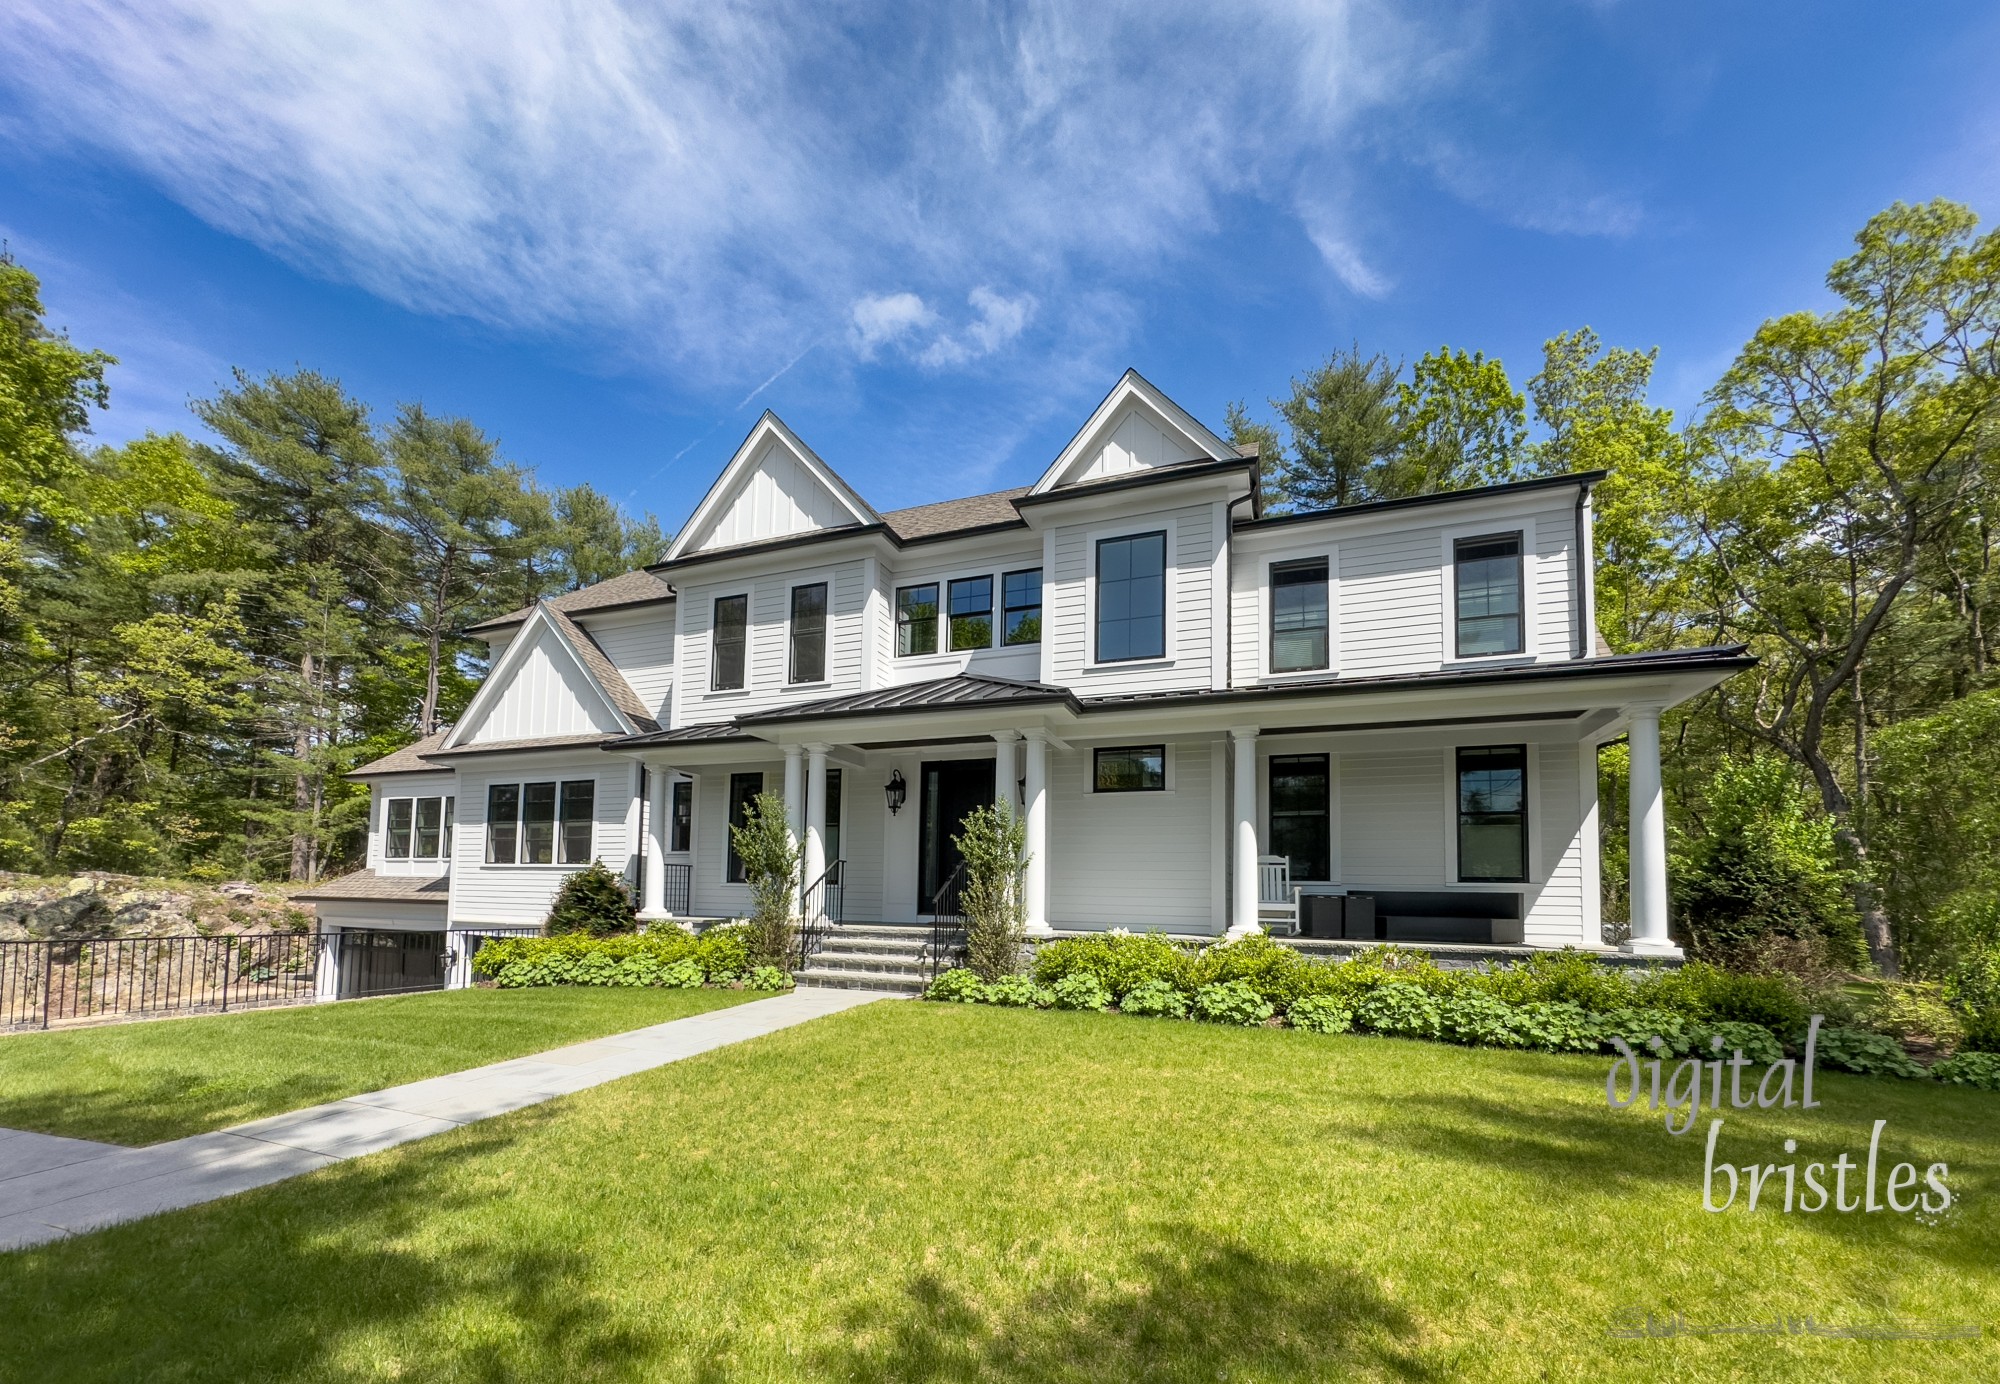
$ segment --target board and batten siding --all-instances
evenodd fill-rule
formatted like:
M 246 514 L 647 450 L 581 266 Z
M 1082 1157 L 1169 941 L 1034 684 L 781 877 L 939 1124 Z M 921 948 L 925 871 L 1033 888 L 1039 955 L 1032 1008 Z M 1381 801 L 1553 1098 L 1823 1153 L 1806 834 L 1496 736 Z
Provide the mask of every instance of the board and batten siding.
M 668 719 L 674 676 L 675 606 L 668 604 L 612 615 L 589 617 L 585 628 L 647 709 L 664 725 Z
M 1201 688 L 1213 686 L 1215 596 L 1213 570 L 1219 537 L 1214 506 L 1206 503 L 1163 511 L 1141 512 L 1059 526 L 1053 530 L 1053 571 L 1044 573 L 1044 634 L 1053 681 L 1085 697 Z M 1094 612 L 1091 599 L 1097 538 L 1140 531 L 1161 527 L 1168 532 L 1168 603 L 1170 608 L 1168 654 L 1166 659 L 1092 666 Z
M 715 515 L 689 551 L 700 551 L 856 524 L 855 517 L 781 440 L 774 438 L 768 440 L 728 501 Z
M 485 860 L 487 791 L 491 784 L 594 779 L 594 856 L 615 872 L 625 872 L 633 844 L 627 836 L 628 811 L 633 793 L 630 762 L 593 751 L 590 757 L 496 756 L 491 764 L 460 768 L 449 916 L 454 925 L 479 923 L 536 924 L 543 922 L 563 878 L 582 865 L 488 865 Z
M 622 732 L 618 719 L 552 630 L 542 630 L 506 685 L 460 744 L 467 745 L 552 736 Z
M 685 585 L 681 590 L 679 621 L 682 629 L 677 724 L 705 724 L 792 703 L 815 700 L 861 690 L 867 602 L 865 564 L 858 558 L 816 566 L 800 566 L 777 572 Z M 829 622 L 825 680 L 800 686 L 787 685 L 791 588 L 822 581 L 829 583 Z M 745 688 L 741 690 L 711 690 L 714 606 L 717 599 L 742 594 L 750 596 Z
M 1211 889 L 1211 755 L 1206 742 L 1171 743 L 1170 791 L 1100 794 L 1090 791 L 1094 759 L 1090 749 L 1051 753 L 1049 768 L 1049 914 L 1054 928 L 1102 929 L 1120 925 L 1134 931 L 1217 932 Z

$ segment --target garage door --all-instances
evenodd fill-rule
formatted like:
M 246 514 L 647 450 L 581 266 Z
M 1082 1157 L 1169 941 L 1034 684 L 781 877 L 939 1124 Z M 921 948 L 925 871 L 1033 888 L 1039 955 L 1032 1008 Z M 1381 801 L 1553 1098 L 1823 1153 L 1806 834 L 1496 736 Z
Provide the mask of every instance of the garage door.
M 445 932 L 344 929 L 339 935 L 340 999 L 444 989 L 446 977 Z

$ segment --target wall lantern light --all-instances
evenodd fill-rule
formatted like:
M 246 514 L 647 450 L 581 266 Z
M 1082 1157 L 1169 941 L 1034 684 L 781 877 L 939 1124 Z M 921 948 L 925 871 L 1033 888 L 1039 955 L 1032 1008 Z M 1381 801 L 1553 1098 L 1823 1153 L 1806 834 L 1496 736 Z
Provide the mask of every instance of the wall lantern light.
M 886 801 L 892 816 L 899 812 L 907 798 L 907 786 L 899 769 L 892 771 L 891 779 L 885 787 Z

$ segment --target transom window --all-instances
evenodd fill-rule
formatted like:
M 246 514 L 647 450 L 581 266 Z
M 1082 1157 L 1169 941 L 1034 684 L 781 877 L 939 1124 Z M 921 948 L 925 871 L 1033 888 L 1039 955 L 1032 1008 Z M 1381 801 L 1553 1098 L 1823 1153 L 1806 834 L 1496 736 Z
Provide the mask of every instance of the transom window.
M 1099 540 L 1096 555 L 1096 662 L 1105 663 L 1165 656 L 1166 533 L 1158 531 Z
M 451 855 L 455 799 L 449 796 L 386 799 L 384 825 L 384 858 L 392 860 L 445 860 Z
M 826 629 L 828 586 L 823 582 L 791 588 L 789 682 L 797 684 L 823 681 L 825 675 Z
M 1097 749 L 1094 754 L 1093 791 L 1100 793 L 1164 791 L 1165 750 L 1163 745 L 1103 748 Z
M 1456 656 L 1463 658 L 1519 653 L 1524 651 L 1521 534 L 1511 533 L 1458 540 L 1454 544 Z
M 1293 880 L 1330 881 L 1330 776 L 1328 755 L 1272 755 L 1269 760 L 1269 817 L 1270 853 L 1288 857 Z
M 989 575 L 951 580 L 948 586 L 950 646 L 952 650 L 976 649 L 990 647 L 992 643 L 992 613 L 993 581 Z
M 1329 668 L 1328 562 L 1322 558 L 1274 565 L 1271 569 L 1271 638 L 1270 669 L 1274 674 Z
M 897 650 L 899 657 L 937 653 L 938 619 L 938 587 L 936 583 L 899 588 L 896 597 Z
M 714 604 L 714 625 L 711 688 L 717 690 L 742 689 L 745 685 L 748 595 L 736 595 L 717 598 Z
M 580 780 L 492 784 L 488 789 L 486 861 L 495 864 L 586 864 L 593 856 L 595 780 Z
M 1004 610 L 1002 642 L 1007 645 L 1040 643 L 1042 619 L 1042 569 L 1029 569 L 1003 574 L 1003 602 Z
M 1458 878 L 1467 882 L 1524 882 L 1527 878 L 1526 746 L 1462 747 L 1456 751 L 1458 810 Z

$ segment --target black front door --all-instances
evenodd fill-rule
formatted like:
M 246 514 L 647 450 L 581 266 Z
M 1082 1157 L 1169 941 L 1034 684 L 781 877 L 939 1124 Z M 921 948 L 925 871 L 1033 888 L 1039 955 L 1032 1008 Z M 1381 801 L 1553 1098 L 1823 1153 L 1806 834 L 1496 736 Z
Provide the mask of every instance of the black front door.
M 994 761 L 988 758 L 927 762 L 921 768 L 919 865 L 917 907 L 921 914 L 930 915 L 938 890 L 951 878 L 963 859 L 953 839 L 960 831 L 966 814 L 995 801 Z M 945 900 L 938 911 L 957 913 L 956 896 Z

